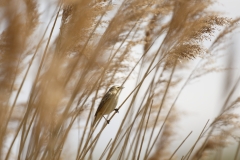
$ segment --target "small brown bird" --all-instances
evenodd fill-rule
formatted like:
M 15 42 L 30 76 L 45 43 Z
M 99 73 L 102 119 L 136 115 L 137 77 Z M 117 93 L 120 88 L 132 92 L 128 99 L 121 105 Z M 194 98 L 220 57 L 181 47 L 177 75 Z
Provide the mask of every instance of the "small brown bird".
M 124 87 L 118 86 L 112 86 L 104 96 L 101 101 L 99 105 L 95 114 L 95 116 L 92 126 L 95 126 L 96 122 L 102 117 L 104 117 L 107 122 L 108 123 L 109 123 L 109 119 L 108 121 L 104 116 L 104 115 L 109 114 L 113 111 L 116 110 L 114 111 L 118 112 L 118 110 L 114 108 L 117 106 L 118 100 L 118 99 L 120 92 L 123 88 Z

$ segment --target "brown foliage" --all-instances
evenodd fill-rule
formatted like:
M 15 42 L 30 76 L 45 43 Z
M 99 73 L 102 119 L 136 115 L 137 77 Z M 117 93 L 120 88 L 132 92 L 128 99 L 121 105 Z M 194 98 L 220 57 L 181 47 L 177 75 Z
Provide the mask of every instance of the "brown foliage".
M 116 156 L 120 159 L 157 159 L 174 157 L 168 147 L 177 133 L 174 123 L 181 116 L 175 106 L 177 99 L 190 80 L 214 70 L 203 68 L 208 64 L 210 57 L 218 55 L 213 53 L 227 35 L 236 29 L 239 19 L 232 20 L 207 9 L 214 2 L 210 0 L 132 0 L 117 2 L 106 1 L 72 0 L 57 1 L 47 8 L 56 7 L 53 17 L 43 34 L 44 27 L 48 22 L 40 22 L 41 16 L 39 5 L 44 2 L 33 0 L 2 0 L 0 4 L 1 8 L 0 19 L 1 23 L 0 48 L 0 139 L 0 159 L 63 159 L 67 154 L 66 147 L 71 131 L 78 127 L 82 136 L 77 140 L 77 151 L 72 156 L 76 159 L 89 159 L 93 156 L 95 147 L 103 130 L 108 126 L 104 124 L 99 132 L 90 126 L 93 115 L 93 110 L 97 107 L 99 99 L 111 85 L 122 83 L 124 85 L 128 79 L 136 79 L 136 84 L 122 103 L 118 105 L 120 112 L 123 105 L 127 110 L 116 135 L 102 151 L 102 157 L 109 159 Z M 206 140 L 194 156 L 201 157 L 204 151 L 213 150 L 218 147 L 225 147 L 224 142 L 218 143 L 212 143 L 212 136 L 215 130 L 221 128 L 220 132 L 215 137 L 225 135 L 226 139 L 233 135 L 234 129 L 231 125 L 236 126 L 235 120 L 239 118 L 237 114 L 229 113 L 230 108 L 239 106 L 239 98 L 228 107 L 228 102 L 223 106 L 223 110 L 207 130 L 203 131 L 196 143 L 207 134 Z M 180 76 L 181 71 L 187 68 L 189 62 L 197 57 L 201 57 L 204 64 L 196 66 L 188 78 Z M 30 92 L 28 96 L 23 91 L 23 86 L 29 77 L 34 79 L 32 83 L 28 84 Z M 202 45 L 207 41 L 216 38 L 209 47 Z M 21 102 L 19 97 L 24 94 L 28 101 Z M 195 144 L 186 155 L 185 159 L 190 156 L 195 146 Z M 178 91 L 180 83 L 185 81 L 183 87 Z M 231 127 L 231 132 L 226 132 L 225 127 Z M 142 47 L 136 53 L 132 50 Z M 109 119 L 114 118 L 115 112 Z M 56 25 L 60 23 L 60 29 Z M 35 35 L 43 35 L 41 38 Z

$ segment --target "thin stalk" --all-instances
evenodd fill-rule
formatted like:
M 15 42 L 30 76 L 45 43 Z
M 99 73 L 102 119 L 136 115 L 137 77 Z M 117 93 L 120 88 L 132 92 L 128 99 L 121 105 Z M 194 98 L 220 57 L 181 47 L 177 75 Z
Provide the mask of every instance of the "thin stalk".
M 137 159 L 139 160 L 140 158 L 140 156 L 142 149 L 145 138 L 145 136 L 147 129 L 148 124 L 151 113 L 152 108 L 153 104 L 153 102 L 152 100 L 150 107 L 147 119 L 146 124 L 144 131 L 144 132 L 140 146 L 139 153 L 138 154 L 138 158 Z
M 143 115 L 141 116 L 141 120 L 139 124 L 139 126 L 137 130 L 138 134 L 135 145 L 133 155 L 133 159 L 136 159 L 136 155 L 138 160 L 140 156 L 140 150 L 139 145 L 140 141 L 140 137 L 144 138 L 141 136 L 143 131 L 146 130 L 147 126 L 145 126 L 145 129 L 143 129 L 145 118 L 147 114 L 147 111 L 148 107 L 145 107 Z M 139 149 L 138 156 L 137 153 L 138 147 Z M 148 102 L 146 106 L 150 105 L 149 104 Z M 150 99 L 149 100 L 150 102 Z
M 111 138 L 104 150 L 102 154 L 99 159 L 100 160 L 101 160 L 106 153 L 110 146 L 112 140 Z
M 146 104 L 143 108 L 144 112 L 143 112 L 141 120 L 138 126 L 137 130 L 135 134 L 136 140 L 135 146 L 133 147 L 134 149 L 133 157 L 134 156 L 132 159 L 135 159 L 135 155 L 137 151 L 139 145 L 138 144 L 141 134 L 142 129 L 141 131 L 141 129 L 144 123 L 143 124 L 146 115 L 148 106 L 150 100 L 149 97 L 150 99 L 150 95 L 148 98 L 148 102 Z M 122 155 L 123 158 L 124 156 L 124 154 L 126 150 L 129 137 L 130 137 L 130 133 L 132 132 L 129 132 L 125 140 L 125 142 L 122 148 L 122 152 L 119 154 L 119 158 L 118 159 L 120 160 Z M 135 118 L 133 122 L 135 122 L 135 120 L 136 120 L 138 116 L 135 116 Z M 131 129 L 132 131 L 132 128 Z
M 173 159 L 172 158 L 178 150 L 188 138 L 192 133 L 192 130 L 187 136 L 181 143 L 173 153 L 170 157 L 169 160 Z
M 153 142 L 152 146 L 150 148 L 150 143 L 153 136 L 153 134 L 155 130 L 158 120 L 160 113 L 162 109 L 163 105 L 165 101 L 165 98 L 168 92 L 173 75 L 174 72 L 177 64 L 177 60 L 175 60 L 175 63 L 173 67 L 172 68 L 171 74 L 169 78 L 168 83 L 165 90 L 161 103 L 159 107 L 159 108 L 156 119 L 155 120 L 154 124 L 150 137 L 149 143 L 148 143 L 144 158 L 145 159 L 147 158 L 151 151 L 153 147 L 157 140 L 158 136 L 159 136 L 162 129 L 168 117 L 168 115 L 165 119 L 158 133 L 158 134 Z
M 235 92 L 238 85 L 240 81 L 240 75 L 239 77 L 235 84 L 228 95 L 228 96 L 225 101 L 224 105 L 222 106 L 222 110 L 218 117 L 222 115 L 228 108 L 224 107 L 226 105 L 227 105 L 234 92 Z M 201 155 L 196 158 L 200 159 L 201 158 L 202 152 L 203 152 L 206 145 L 208 141 L 208 140 L 213 132 L 215 128 L 215 126 L 213 122 L 211 122 L 213 123 L 209 125 L 213 127 L 211 129 L 208 134 L 208 135 L 204 141 L 202 146 L 201 147 L 198 151 L 198 155 Z M 204 134 L 205 134 L 207 130 L 206 130 Z M 223 109 L 225 108 L 225 110 Z
M 239 140 L 236 152 L 234 158 L 234 160 L 237 160 L 240 148 L 240 142 Z
M 137 114 L 135 117 L 135 119 L 134 118 L 133 123 L 132 121 L 126 130 L 123 134 L 121 138 L 118 139 L 120 139 L 117 145 L 116 144 L 112 152 L 111 156 L 112 156 L 122 141 L 124 137 L 126 139 L 125 137 L 129 135 L 134 124 L 136 118 L 139 116 L 137 115 L 139 115 L 143 112 L 144 108 L 142 108 Z M 130 148 L 134 145 L 132 144 Z M 135 136 L 134 139 L 136 138 Z M 126 159 L 128 159 L 127 157 Z
M 209 118 L 208 121 L 206 123 L 199 136 L 195 143 L 188 153 L 187 155 L 188 156 L 183 159 L 188 158 L 185 160 L 187 160 L 191 157 L 190 156 L 194 149 L 196 145 L 202 136 L 207 125 L 209 121 Z
M 130 159 L 130 157 L 129 157 L 131 152 L 134 147 L 133 146 L 136 139 L 136 136 L 134 136 L 134 140 L 133 138 L 131 145 L 130 143 L 130 146 L 126 159 Z M 150 97 L 150 93 L 154 93 L 152 92 L 153 88 L 153 79 L 149 87 L 145 93 L 144 95 L 148 95 L 147 94 L 149 91 L 149 95 Z M 143 106 L 143 103 L 145 99 L 143 99 L 140 105 L 141 106 Z M 135 122 L 135 119 L 133 119 L 133 122 Z M 132 121 L 131 119 L 130 123 Z M 139 113 L 138 111 L 137 114 Z M 149 100 L 149 97 L 148 98 Z

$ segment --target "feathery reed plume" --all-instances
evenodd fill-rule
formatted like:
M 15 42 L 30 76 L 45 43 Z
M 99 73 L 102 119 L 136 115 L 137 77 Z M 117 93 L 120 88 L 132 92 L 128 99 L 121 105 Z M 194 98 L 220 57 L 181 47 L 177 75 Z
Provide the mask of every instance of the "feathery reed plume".
M 0 159 L 64 159 L 68 158 L 77 159 L 151 159 L 176 158 L 178 147 L 173 153 L 168 147 L 174 140 L 177 135 L 175 121 L 181 118 L 181 111 L 176 108 L 178 99 L 185 87 L 190 81 L 214 71 L 225 70 L 215 67 L 213 59 L 221 56 L 218 51 L 223 47 L 224 41 L 238 26 L 239 18 L 231 19 L 208 9 L 216 1 L 210 0 L 124 0 L 118 1 L 104 0 L 100 1 L 78 0 L 41 1 L 31 0 L 16 1 L 12 0 L 3 0 L 0 4 L 1 8 L 0 19 L 0 106 Z M 221 112 L 207 129 L 204 128 L 189 151 L 184 155 L 184 159 L 206 157 L 208 151 L 215 151 L 226 146 L 227 138 L 235 136 L 239 115 L 233 112 L 239 105 L 239 98 L 232 102 L 232 95 L 240 83 L 236 83 L 222 108 Z M 109 115 L 108 120 L 113 122 L 118 118 L 118 124 L 114 124 L 116 134 L 105 133 L 114 123 L 108 124 L 101 121 L 95 128 L 91 127 L 95 111 L 107 89 L 114 85 L 124 86 L 127 94 L 121 94 L 120 101 L 116 108 L 125 117 L 121 118 L 117 117 L 115 111 Z M 201 59 L 187 79 L 182 73 L 188 71 L 191 60 Z M 44 21 L 46 12 L 43 8 L 53 14 L 49 22 Z M 106 134 L 109 138 L 100 150 L 99 145 Z M 71 145 L 72 153 L 66 152 L 73 138 L 76 145 Z M 180 144 L 180 148 L 184 143 L 192 132 Z M 135 81 L 133 85 L 126 86 L 131 81 Z M 220 143 L 214 143 L 213 139 L 217 139 Z M 29 93 L 25 93 L 25 85 Z M 200 145 L 202 138 L 204 142 Z M 100 153 L 98 157 L 96 150 Z M 37 35 L 42 35 L 40 39 Z M 210 43 L 209 47 L 206 43 Z

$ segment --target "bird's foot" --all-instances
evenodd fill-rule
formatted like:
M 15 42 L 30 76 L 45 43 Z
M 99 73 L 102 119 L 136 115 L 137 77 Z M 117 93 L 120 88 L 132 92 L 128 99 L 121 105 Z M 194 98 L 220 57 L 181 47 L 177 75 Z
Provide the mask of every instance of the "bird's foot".
M 119 113 L 119 109 L 114 109 L 116 113 Z
M 107 119 L 103 116 L 107 123 L 108 125 L 110 121 L 110 120 Z

